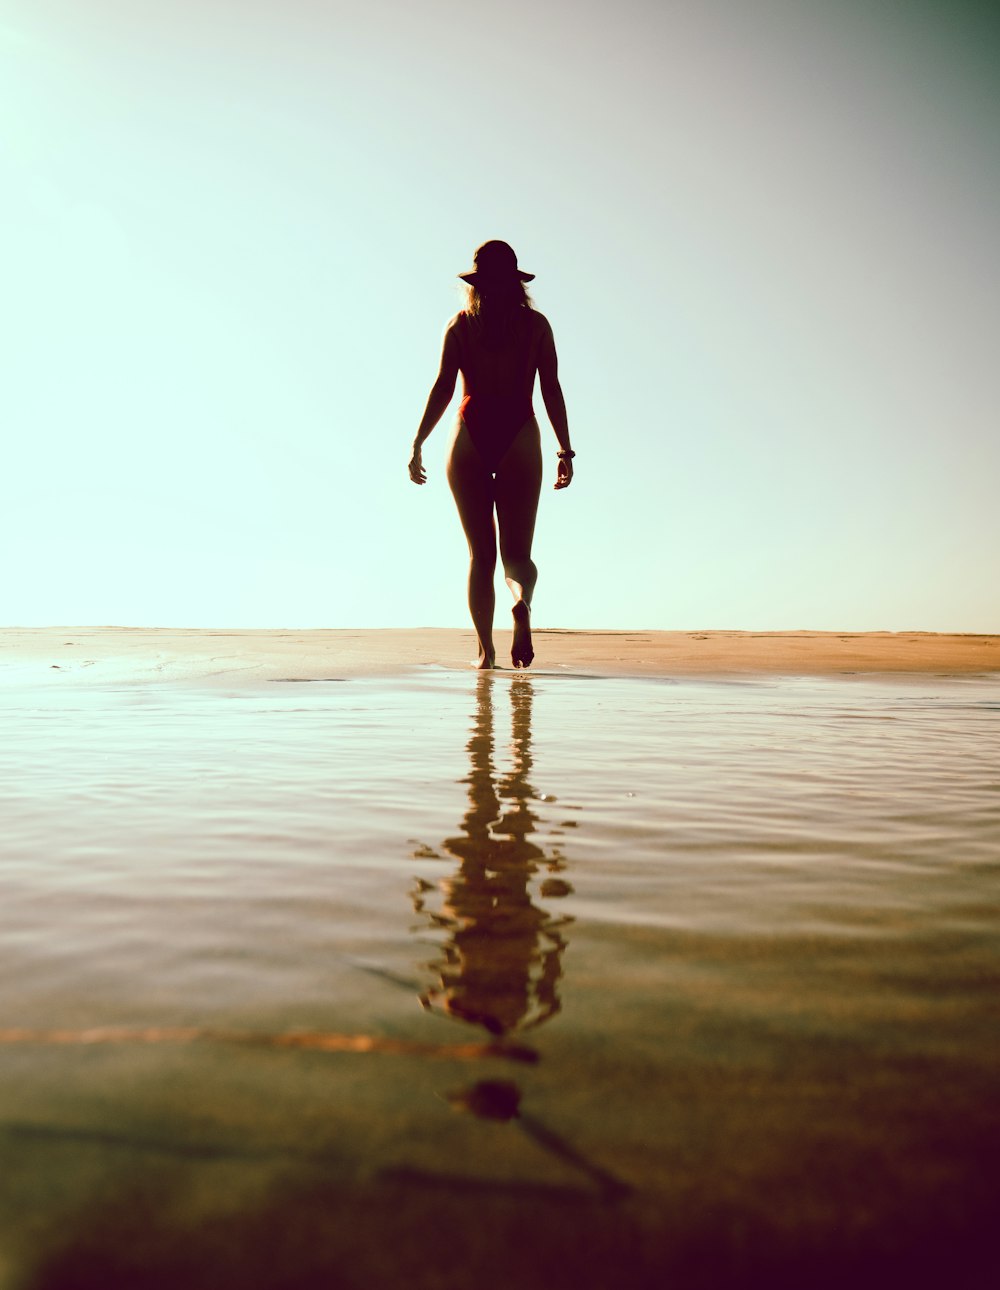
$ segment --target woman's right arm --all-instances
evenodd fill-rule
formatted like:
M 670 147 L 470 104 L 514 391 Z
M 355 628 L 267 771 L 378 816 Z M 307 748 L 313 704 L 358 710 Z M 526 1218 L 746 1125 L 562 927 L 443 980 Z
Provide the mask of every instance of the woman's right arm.
M 439 373 L 431 389 L 413 444 L 413 449 L 408 468 L 412 482 L 422 484 L 426 482 L 426 474 L 422 465 L 422 446 L 446 410 L 452 399 L 459 369 L 458 343 L 454 319 L 445 330 Z
M 565 401 L 558 375 L 558 363 L 553 334 L 547 319 L 542 318 L 544 328 L 539 351 L 538 370 L 542 396 L 546 411 L 558 441 L 560 450 L 559 462 L 555 489 L 567 488 L 573 478 L 572 454 Z

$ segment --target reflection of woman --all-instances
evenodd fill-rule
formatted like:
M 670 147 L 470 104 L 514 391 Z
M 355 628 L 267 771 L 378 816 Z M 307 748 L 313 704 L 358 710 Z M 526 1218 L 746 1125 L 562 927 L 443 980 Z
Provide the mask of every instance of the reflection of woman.
M 530 680 L 521 678 L 511 684 L 513 769 L 498 782 L 493 767 L 493 694 L 489 677 L 483 677 L 478 686 L 476 718 L 467 747 L 470 755 L 469 798 L 460 836 L 444 840 L 444 848 L 460 862 L 456 871 L 440 883 L 441 905 L 434 911 L 425 883 L 417 894 L 416 907 L 447 934 L 442 957 L 433 964 L 440 979 L 421 999 L 427 1007 L 440 1006 L 447 1014 L 478 1025 L 499 1036 L 542 1023 L 559 1010 L 557 987 L 565 942 L 561 930 L 569 920 L 556 918 L 534 903 L 531 882 L 543 864 L 553 873 L 564 867 L 559 856 L 548 857 L 529 837 L 538 822 L 530 807 L 535 794 L 529 782 L 532 690 Z M 549 897 L 565 895 L 571 888 L 559 878 L 551 878 L 542 883 L 542 894 Z
M 415 439 L 408 473 L 415 484 L 426 482 L 421 447 L 451 402 L 458 371 L 463 375 L 464 395 L 447 456 L 447 475 L 470 549 L 469 606 L 479 645 L 478 667 L 488 669 L 496 664 L 492 633 L 495 602 L 496 519 L 499 523 L 500 549 L 506 581 L 514 596 L 512 656 L 514 667 L 527 667 L 533 659 L 529 607 L 538 573 L 530 555 L 542 474 L 540 432 L 532 407 L 532 392 L 537 371 L 545 407 L 559 443 L 556 489 L 566 488 L 573 478 L 572 453 L 552 331 L 546 317 L 534 311 L 523 284 L 535 276 L 518 269 L 515 252 L 505 241 L 489 241 L 476 250 L 473 270 L 460 276 L 469 286 L 467 308 L 453 318 L 446 328 L 440 367 Z

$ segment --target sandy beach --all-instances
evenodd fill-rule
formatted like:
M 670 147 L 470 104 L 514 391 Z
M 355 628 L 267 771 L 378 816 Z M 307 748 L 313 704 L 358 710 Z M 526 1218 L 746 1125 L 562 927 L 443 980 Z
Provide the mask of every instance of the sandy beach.
M 0 1290 L 378 1289 L 476 1286 L 480 1290 L 723 1290 L 837 1290 L 874 1285 L 973 1290 L 996 1282 L 995 1171 L 1000 1149 L 997 892 L 1000 637 L 919 633 L 536 632 L 536 667 L 475 673 L 471 633 L 460 631 L 244 631 L 61 627 L 0 632 L 0 976 Z
M 91 680 L 138 680 L 302 681 L 384 674 L 420 667 L 467 669 L 476 649 L 472 633 L 456 629 L 220 630 L 104 626 L 7 629 L 0 631 L 0 678 L 73 676 Z M 536 661 L 531 673 L 561 672 L 595 676 L 691 677 L 758 674 L 804 676 L 926 672 L 938 675 L 969 675 L 1000 670 L 1000 634 L 948 634 L 916 632 L 581 631 L 535 628 Z M 505 633 L 499 632 L 498 663 L 511 666 L 504 655 Z

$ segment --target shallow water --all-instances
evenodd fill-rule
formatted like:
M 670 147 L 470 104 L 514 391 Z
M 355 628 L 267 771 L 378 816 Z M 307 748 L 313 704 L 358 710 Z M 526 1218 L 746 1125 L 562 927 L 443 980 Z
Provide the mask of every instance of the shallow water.
M 0 1186 L 0 1285 L 72 1286 L 81 1266 L 112 1279 L 165 1259 L 163 1285 L 224 1272 L 262 1286 L 339 1271 L 336 1284 L 436 1284 L 444 1258 L 481 1283 L 602 1283 L 602 1259 L 640 1285 L 676 1271 L 691 1285 L 799 1274 L 816 1259 L 835 1275 L 917 1250 L 921 1269 L 980 1278 L 986 1253 L 977 1244 L 1000 1127 L 996 1095 L 1000 798 L 1000 692 L 995 679 L 774 679 L 678 683 L 543 675 L 462 675 L 428 669 L 415 676 L 246 687 L 47 685 L 2 693 L 0 921 L 0 1141 L 15 1167 Z M 152 1198 L 128 1230 L 105 1228 L 137 1186 Z M 491 1206 L 503 1240 L 465 1231 L 468 1206 Z M 374 1253 L 373 1218 L 398 1229 L 395 1251 Z M 291 1215 L 310 1235 L 286 1249 L 273 1234 Z M 332 1200 L 346 1221 L 309 1228 Z M 435 1252 L 423 1239 L 436 1221 L 448 1226 Z M 181 1232 L 193 1266 L 170 1264 Z

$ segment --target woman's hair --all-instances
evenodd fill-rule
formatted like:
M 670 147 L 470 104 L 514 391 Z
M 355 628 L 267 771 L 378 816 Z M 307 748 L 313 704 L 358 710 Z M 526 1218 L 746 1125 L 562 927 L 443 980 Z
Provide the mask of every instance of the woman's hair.
M 496 302 L 509 307 L 533 309 L 533 303 L 524 283 L 518 279 L 514 279 L 509 285 L 505 283 Z M 466 284 L 467 300 L 467 312 L 475 318 L 483 314 L 483 295 L 475 284 Z M 487 291 L 486 296 L 487 303 L 486 312 L 490 312 L 489 301 L 495 297 L 493 291 Z

